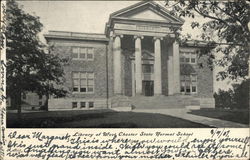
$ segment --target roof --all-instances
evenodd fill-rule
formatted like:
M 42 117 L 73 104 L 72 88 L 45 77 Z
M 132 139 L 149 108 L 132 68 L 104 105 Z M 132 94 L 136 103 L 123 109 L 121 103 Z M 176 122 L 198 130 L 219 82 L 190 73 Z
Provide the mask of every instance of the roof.
M 206 47 L 213 48 L 217 46 L 213 43 L 207 41 L 195 40 L 186 40 L 188 41 L 181 42 L 180 45 L 182 47 L 193 47 L 202 48 Z
M 107 34 L 108 30 L 109 27 L 112 26 L 113 20 L 126 20 L 133 21 L 131 20 L 142 21 L 148 21 L 158 23 L 169 24 L 179 26 L 183 25 L 184 21 L 183 19 L 173 15 L 164 7 L 160 5 L 153 1 L 143 1 L 141 2 L 140 2 L 122 9 L 115 12 L 111 14 L 110 15 L 108 23 L 106 23 L 105 33 Z M 137 18 L 136 15 L 141 13 L 144 11 L 150 11 L 159 17 L 161 17 L 162 18 L 155 19 L 145 16 L 146 17 L 141 17 Z
M 51 39 L 58 39 L 75 40 L 79 40 L 96 41 L 102 41 L 107 42 L 108 40 L 108 39 L 104 34 L 94 33 L 87 33 L 75 32 L 59 31 L 49 31 L 49 33 L 48 34 L 44 34 L 44 36 L 47 41 Z

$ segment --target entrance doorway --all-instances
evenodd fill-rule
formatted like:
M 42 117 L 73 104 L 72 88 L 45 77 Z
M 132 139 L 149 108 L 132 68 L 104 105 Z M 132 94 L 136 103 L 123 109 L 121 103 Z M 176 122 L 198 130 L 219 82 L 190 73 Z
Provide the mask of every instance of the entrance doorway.
M 154 81 L 142 81 L 142 94 L 145 96 L 153 96 L 154 94 Z

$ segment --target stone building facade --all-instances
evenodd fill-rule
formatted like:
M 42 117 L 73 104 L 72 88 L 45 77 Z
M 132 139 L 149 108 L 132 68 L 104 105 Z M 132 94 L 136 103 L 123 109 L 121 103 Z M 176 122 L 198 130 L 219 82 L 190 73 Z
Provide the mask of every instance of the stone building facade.
M 127 101 L 132 99 L 132 103 L 135 107 L 139 106 L 138 101 L 149 98 L 156 102 L 160 99 L 167 102 L 173 99 L 181 101 L 183 106 L 188 105 L 198 105 L 202 107 L 214 107 L 213 90 L 213 73 L 206 64 L 207 57 L 203 56 L 198 56 L 203 44 L 196 44 L 189 42 L 184 46 L 179 45 L 172 30 L 180 28 L 183 24 L 184 20 L 173 16 L 164 8 L 158 5 L 154 2 L 140 2 L 111 14 L 109 19 L 106 25 L 104 34 L 97 34 L 55 31 L 49 31 L 49 33 L 44 35 L 49 45 L 53 45 L 55 49 L 53 50 L 52 54 L 58 54 L 62 57 L 69 58 L 69 63 L 64 66 L 65 78 L 65 89 L 69 91 L 68 97 L 56 99 L 51 97 L 49 100 L 49 110 L 93 109 L 108 108 L 112 108 L 126 105 L 122 103 L 117 104 L 117 101 Z M 133 104 L 134 100 L 138 104 Z

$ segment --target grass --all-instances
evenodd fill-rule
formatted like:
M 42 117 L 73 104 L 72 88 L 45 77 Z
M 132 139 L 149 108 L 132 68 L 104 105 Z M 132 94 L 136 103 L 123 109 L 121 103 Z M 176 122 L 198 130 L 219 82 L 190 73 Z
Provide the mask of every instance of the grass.
M 160 114 L 146 113 L 124 112 L 116 112 L 109 110 L 93 110 L 91 111 L 58 111 L 27 113 L 22 113 L 22 121 L 18 121 L 16 113 L 7 113 L 7 127 L 10 128 L 208 128 L 209 126 L 185 120 L 178 118 Z
M 234 110 L 218 109 L 214 108 L 216 109 L 208 109 L 194 110 L 188 113 L 192 114 L 206 117 L 219 119 L 228 121 L 237 122 L 235 123 L 249 124 L 249 110 Z

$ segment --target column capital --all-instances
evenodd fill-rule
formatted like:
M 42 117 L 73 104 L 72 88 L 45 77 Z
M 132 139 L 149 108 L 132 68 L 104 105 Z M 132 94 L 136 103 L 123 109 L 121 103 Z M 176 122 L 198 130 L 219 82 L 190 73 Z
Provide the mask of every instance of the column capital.
M 139 39 L 144 39 L 144 36 L 140 35 L 134 35 L 134 39 L 141 38 Z
M 123 35 L 121 34 L 113 34 L 112 38 L 113 37 L 114 38 L 118 37 L 123 38 Z
M 163 37 L 159 36 L 154 36 L 153 39 L 154 41 L 158 39 L 161 40 L 163 40 Z

